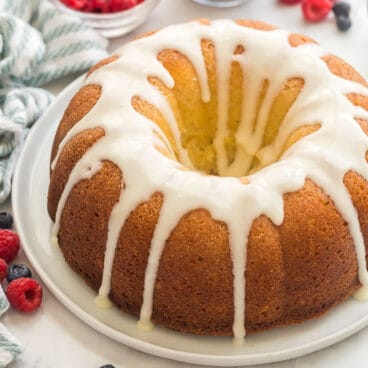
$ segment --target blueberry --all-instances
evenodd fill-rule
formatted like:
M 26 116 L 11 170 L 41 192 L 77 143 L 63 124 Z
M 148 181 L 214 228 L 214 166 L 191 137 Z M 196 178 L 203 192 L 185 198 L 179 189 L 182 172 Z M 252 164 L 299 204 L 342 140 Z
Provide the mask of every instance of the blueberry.
M 7 212 L 1 212 L 0 215 L 0 228 L 5 229 L 9 229 L 11 228 L 13 223 L 13 219 L 11 214 Z
M 338 17 L 337 15 L 337 26 L 340 31 L 347 31 L 351 26 L 351 21 L 347 16 L 343 15 L 339 15 Z
M 14 280 L 22 277 L 29 278 L 33 277 L 32 276 L 32 274 L 30 270 L 26 265 L 20 264 L 15 264 L 13 265 L 8 267 L 7 280 L 9 283 Z
M 339 2 L 335 3 L 332 9 L 335 15 L 338 16 L 343 15 L 348 16 L 351 8 L 349 3 L 345 2 L 341 1 L 343 2 Z

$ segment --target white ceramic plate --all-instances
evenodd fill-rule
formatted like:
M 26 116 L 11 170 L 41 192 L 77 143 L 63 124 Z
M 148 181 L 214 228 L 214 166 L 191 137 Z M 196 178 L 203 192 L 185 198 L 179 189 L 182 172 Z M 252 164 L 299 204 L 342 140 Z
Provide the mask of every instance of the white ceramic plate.
M 88 288 L 81 279 L 68 268 L 60 251 L 50 243 L 49 238 L 51 223 L 46 210 L 46 200 L 49 177 L 49 159 L 54 132 L 65 108 L 69 101 L 81 84 L 80 78 L 63 91 L 31 131 L 19 160 L 13 183 L 12 203 L 16 225 L 25 251 L 30 261 L 44 282 L 54 295 L 79 318 L 98 331 L 122 343 L 147 353 L 180 361 L 215 366 L 236 366 L 266 363 L 294 358 L 329 346 L 353 334 L 368 324 L 368 304 L 351 300 L 336 308 L 325 317 L 296 326 L 264 332 L 247 337 L 244 346 L 233 346 L 231 338 L 201 337 L 183 334 L 157 327 L 150 333 L 141 332 L 136 327 L 136 319 L 114 309 L 106 310 L 98 309 L 94 303 L 95 293 Z

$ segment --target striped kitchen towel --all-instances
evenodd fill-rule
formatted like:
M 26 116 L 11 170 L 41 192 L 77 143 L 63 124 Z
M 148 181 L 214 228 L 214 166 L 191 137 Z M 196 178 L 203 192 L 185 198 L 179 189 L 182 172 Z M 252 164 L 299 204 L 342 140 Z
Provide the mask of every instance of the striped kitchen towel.
M 15 359 L 14 358 L 20 354 L 22 350 L 22 348 L 20 344 L 15 337 L 13 337 L 5 327 L 0 323 L 0 368 L 4 368 L 11 362 Z M 9 306 L 9 303 L 1 286 L 0 287 L 0 316 L 5 313 Z
M 28 131 L 32 125 L 41 115 L 54 96 L 38 87 L 46 83 L 71 73 L 79 73 L 84 71 L 106 56 L 107 41 L 96 32 L 83 23 L 79 18 L 63 13 L 47 0 L 0 0 L 0 203 L 6 200 L 10 192 L 11 186 L 11 180 L 17 156 Z

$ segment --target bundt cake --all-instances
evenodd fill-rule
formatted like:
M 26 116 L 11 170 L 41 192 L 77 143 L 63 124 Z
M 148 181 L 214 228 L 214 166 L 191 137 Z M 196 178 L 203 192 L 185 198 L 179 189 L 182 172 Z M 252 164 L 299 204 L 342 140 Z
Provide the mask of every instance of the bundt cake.
M 188 333 L 244 337 L 246 332 L 299 323 L 322 314 L 360 289 L 360 296 L 365 296 L 364 287 L 368 286 L 366 251 L 368 244 L 368 170 L 366 153 L 368 149 L 368 90 L 366 81 L 346 62 L 326 52 L 314 41 L 303 35 L 290 33 L 257 21 L 199 20 L 183 24 L 173 25 L 130 42 L 93 68 L 65 111 L 54 139 L 47 210 L 55 223 L 53 231 L 67 263 L 98 293 L 97 302 L 101 305 L 110 300 L 120 309 L 139 318 L 139 326 L 147 330 L 152 323 Z

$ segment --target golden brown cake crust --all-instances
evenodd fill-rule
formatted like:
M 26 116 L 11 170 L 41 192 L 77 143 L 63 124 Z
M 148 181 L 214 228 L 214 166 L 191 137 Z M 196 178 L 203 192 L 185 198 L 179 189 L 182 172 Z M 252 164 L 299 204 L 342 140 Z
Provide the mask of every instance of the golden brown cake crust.
M 284 222 L 278 227 L 264 216 L 257 218 L 252 225 L 248 243 L 246 282 L 246 326 L 248 332 L 299 323 L 322 314 L 347 298 L 359 288 L 355 250 L 347 225 L 331 200 L 316 184 L 307 178 L 302 189 L 284 195 Z M 206 210 L 198 209 L 187 214 L 182 218 L 170 235 L 161 258 L 154 293 L 152 320 L 159 325 L 189 333 L 219 335 L 231 335 L 233 319 L 233 279 L 227 227 L 224 223 L 214 220 Z M 99 288 L 102 276 L 108 218 L 123 188 L 123 174 L 115 164 L 105 160 L 101 169 L 90 180 L 82 180 L 73 188 L 62 213 L 60 224 L 59 244 L 67 263 L 95 290 Z M 114 260 L 110 297 L 115 304 L 126 312 L 138 316 L 142 302 L 144 276 L 152 237 L 163 200 L 162 194 L 157 192 L 146 202 L 140 205 L 132 212 L 121 231 Z M 105 134 L 102 128 L 81 132 L 67 143 L 52 173 L 48 199 L 48 207 L 51 218 L 55 217 L 56 208 L 68 176 L 75 164 L 88 148 Z M 55 138 L 52 154 L 54 159 L 59 144 L 69 129 L 91 109 L 100 97 L 101 89 L 98 85 L 89 85 L 82 88 L 71 101 L 64 115 Z M 358 213 L 366 247 L 368 250 L 368 183 L 355 172 L 347 172 L 344 179 Z M 366 84 L 363 78 L 349 66 L 336 57 L 329 55 L 323 59 L 331 72 L 347 79 Z M 306 42 L 314 42 L 305 36 L 293 34 L 288 40 L 294 48 Z M 269 31 L 275 27 L 258 22 L 237 21 L 241 25 Z M 353 103 L 368 110 L 368 98 L 360 95 L 348 95 Z M 357 123 L 368 134 L 368 123 L 360 119 Z M 99 65 L 114 61 L 113 56 Z

